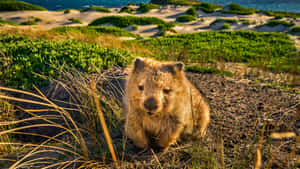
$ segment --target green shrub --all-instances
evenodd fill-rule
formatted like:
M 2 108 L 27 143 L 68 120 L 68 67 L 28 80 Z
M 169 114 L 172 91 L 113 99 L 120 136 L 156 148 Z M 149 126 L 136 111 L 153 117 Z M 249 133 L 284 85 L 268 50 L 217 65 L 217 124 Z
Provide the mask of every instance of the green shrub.
M 209 24 L 212 25 L 218 22 L 223 22 L 232 24 L 237 23 L 238 23 L 238 20 L 234 19 L 226 19 L 221 18 L 217 19 L 211 23 Z
M 206 13 L 211 13 L 215 12 L 218 8 L 219 9 L 223 8 L 223 6 L 215 4 L 209 3 L 202 3 L 198 5 L 195 5 L 196 9 L 199 9 Z
M 36 18 L 35 16 L 34 20 L 35 22 L 39 22 L 44 21 L 40 18 Z
M 131 7 L 127 6 L 121 8 L 120 13 L 123 13 L 124 12 L 132 14 L 133 13 L 137 11 Z
M 52 31 L 65 34 L 65 33 L 74 32 L 79 32 L 85 34 L 94 34 L 98 35 L 109 34 L 116 36 L 136 37 L 137 37 L 135 34 L 128 31 L 124 29 L 118 27 L 106 26 L 100 26 L 102 27 L 96 26 L 63 26 L 61 27 L 57 27 L 52 29 L 51 31 Z
M 230 62 L 246 62 L 254 66 L 258 66 L 262 65 L 270 70 L 275 71 L 277 66 L 279 71 L 287 72 L 292 69 L 296 69 L 296 72 L 300 72 L 300 64 L 295 65 L 297 56 L 300 54 L 296 50 L 295 42 L 290 39 L 289 35 L 282 33 L 267 33 L 251 31 L 210 31 L 208 32 L 204 32 L 185 34 L 172 35 L 144 40 L 138 40 L 137 42 L 153 51 L 154 57 L 164 60 L 170 59 L 168 58 L 168 54 L 172 53 L 177 56 L 184 51 L 189 54 L 188 55 L 189 62 L 205 62 L 207 63 L 222 60 Z
M 228 76 L 232 77 L 234 75 L 231 72 L 217 69 L 213 68 L 203 67 L 196 65 L 186 65 L 185 67 L 185 71 L 187 71 L 197 73 L 202 73 L 217 74 Z
M 8 20 L 3 20 L 0 16 L 0 27 L 2 25 L 9 24 L 7 25 L 12 25 L 16 26 L 19 25 L 17 22 Z
M 136 6 L 136 4 L 132 2 L 130 2 L 129 1 L 128 6 Z
M 22 25 L 38 25 L 36 24 L 38 23 L 33 20 L 27 20 L 29 21 L 25 21 L 20 24 Z
M 177 16 L 176 21 L 181 22 L 188 22 L 197 20 L 195 16 L 189 15 L 182 15 L 178 17 Z
M 253 24 L 250 20 L 242 19 L 238 21 L 241 22 L 241 23 L 250 25 Z
M 296 18 L 300 18 L 300 13 L 287 12 L 275 11 L 270 11 L 266 10 L 264 11 L 263 11 L 266 15 L 278 17 L 287 17 Z
M 176 33 L 176 31 L 172 28 L 176 26 L 176 23 L 167 23 L 165 24 L 160 24 L 158 25 L 158 29 L 160 29 L 162 31 L 170 31 Z
M 68 20 L 72 22 L 74 23 L 83 24 L 82 20 L 76 18 L 72 18 Z
M 127 16 L 105 16 L 107 17 L 102 17 L 93 21 L 88 25 L 91 26 L 97 26 L 102 24 L 109 23 L 113 24 L 114 26 L 121 27 L 127 27 L 135 24 L 138 25 L 149 25 L 153 24 L 156 25 L 161 24 L 165 24 L 166 22 L 158 18 L 152 17 L 145 17 Z
M 197 15 L 197 9 L 193 7 L 191 8 L 189 8 L 186 12 L 186 14 L 191 15 L 196 17 Z
M 292 22 L 283 21 L 279 20 L 271 20 L 269 21 L 265 24 L 265 25 L 273 27 L 279 25 L 283 25 L 289 27 L 293 26 L 296 24 Z
M 200 4 L 201 2 L 193 0 L 168 0 L 168 4 L 177 5 L 189 5 Z M 160 0 L 159 0 L 157 1 L 164 2 Z M 163 4 L 162 2 L 161 4 Z
M 146 4 L 145 3 L 141 3 L 139 8 L 136 10 L 142 13 L 146 13 L 152 10 L 152 9 L 156 9 L 160 7 L 160 5 L 150 3 Z
M 132 29 L 134 30 L 138 30 L 138 26 L 136 25 L 132 25 Z
M 231 27 L 231 25 L 230 24 L 225 22 L 222 26 L 222 29 L 230 29 Z
M 291 32 L 298 33 L 300 33 L 300 26 L 295 26 L 291 28 Z
M 81 12 L 94 11 L 100 12 L 111 13 L 111 11 L 109 9 L 101 7 L 95 6 L 91 6 L 91 7 L 80 10 Z
M 68 14 L 71 13 L 71 9 L 66 9 L 65 11 L 64 9 L 64 14 Z
M 251 8 L 245 8 L 239 5 L 240 4 L 233 3 L 229 5 L 228 6 L 229 10 L 228 11 L 224 11 L 224 13 L 230 13 L 242 15 L 250 15 L 255 13 L 259 11 L 258 10 Z
M 26 90 L 31 89 L 33 84 L 39 87 L 47 85 L 48 81 L 44 80 L 36 74 L 42 74 L 42 75 L 55 78 L 57 75 L 58 70 L 63 64 L 71 65 L 84 72 L 89 73 L 96 72 L 96 69 L 108 68 L 114 65 L 125 66 L 128 60 L 132 60 L 132 56 L 127 51 L 101 47 L 96 44 L 86 43 L 74 40 L 56 40 L 52 41 L 40 39 L 33 39 L 22 36 L 18 36 L 0 35 L 0 51 L 2 51 L 4 55 L 0 55 L 0 58 L 4 56 L 10 60 L 9 66 L 7 66 L 5 70 L 0 72 L 0 78 L 7 86 L 15 88 L 21 88 Z M 0 66 L 4 63 L 0 62 Z M 1 58 L 0 61 L 4 61 Z
M 0 0 L 0 11 L 12 11 L 29 10 L 45 11 L 48 10 L 40 6 L 36 5 L 35 5 L 21 1 L 11 0 Z

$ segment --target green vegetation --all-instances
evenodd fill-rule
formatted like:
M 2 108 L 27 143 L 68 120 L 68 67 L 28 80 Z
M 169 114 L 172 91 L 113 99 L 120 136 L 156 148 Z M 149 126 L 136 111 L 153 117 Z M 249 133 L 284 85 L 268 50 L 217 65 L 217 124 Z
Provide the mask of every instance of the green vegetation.
M 136 41 L 139 43 L 149 47 L 153 51 L 155 56 L 159 59 L 175 59 L 182 54 L 181 58 L 186 58 L 188 54 L 187 62 L 212 62 L 222 60 L 230 62 L 246 62 L 254 66 L 262 66 L 273 71 L 286 72 L 294 70 L 294 72 L 300 72 L 300 65 L 296 61 L 298 54 L 296 50 L 295 44 L 289 37 L 289 35 L 281 33 L 266 33 L 251 31 L 212 31 L 208 32 L 204 32 L 189 34 L 184 34 L 161 37 L 150 39 Z M 170 54 L 174 54 L 171 57 Z
M 266 15 L 278 17 L 287 17 L 296 18 L 300 18 L 300 13 L 287 12 L 275 11 L 270 11 L 266 10 L 264 11 L 263 11 Z
M 96 6 L 93 6 L 80 10 L 81 12 L 94 11 L 100 12 L 111 13 L 111 11 L 109 9 L 101 7 Z
M 222 29 L 230 29 L 231 27 L 231 25 L 230 24 L 225 22 L 222 26 Z
M 254 24 L 256 23 L 249 21 L 251 20 L 242 19 L 238 21 L 244 24 L 248 24 L 249 25 Z
M 136 6 L 136 4 L 132 2 L 130 2 L 129 1 L 128 6 Z
M 52 41 L 40 39 L 33 39 L 22 36 L 17 36 L 1 35 L 0 42 L 0 49 L 3 53 L 0 57 L 5 57 L 10 61 L 5 70 L 0 72 L 0 79 L 6 83 L 9 87 L 27 89 L 25 90 L 31 89 L 33 84 L 37 85 L 39 87 L 49 83 L 36 74 L 40 74 L 51 77 L 56 77 L 58 68 L 65 64 L 73 66 L 85 72 L 94 72 L 98 68 L 107 68 L 113 65 L 118 65 L 123 66 L 133 57 L 126 51 L 109 48 L 104 48 L 96 44 L 86 43 L 74 40 L 62 40 Z M 0 59 L 0 65 L 7 64 L 2 62 L 5 59 Z
M 64 9 L 64 14 L 68 14 L 71 13 L 71 9 L 70 8 L 65 10 Z
M 230 13 L 242 15 L 250 15 L 255 13 L 259 11 L 258 10 L 251 8 L 245 8 L 239 5 L 239 4 L 231 3 L 233 4 L 228 5 L 229 10 L 228 11 L 224 11 L 224 13 Z
M 141 3 L 139 8 L 136 10 L 142 13 L 146 13 L 152 10 L 152 9 L 156 9 L 160 7 L 160 5 L 150 3 L 146 4 L 145 3 Z
M 186 14 L 191 15 L 196 17 L 197 15 L 197 9 L 194 7 L 190 8 L 186 11 Z
M 176 26 L 176 23 L 165 23 L 167 24 L 162 24 L 158 25 L 158 28 L 163 31 L 170 31 L 175 33 L 177 32 L 173 29 L 172 28 Z
M 223 22 L 233 24 L 238 23 L 238 20 L 234 19 L 227 19 L 219 18 L 217 19 L 211 23 L 209 24 L 212 25 L 219 22 Z
M 136 25 L 132 25 L 132 29 L 134 30 L 138 30 L 138 26 Z
M 223 6 L 215 4 L 209 3 L 204 3 L 204 2 L 198 5 L 195 5 L 196 9 L 199 9 L 206 13 L 212 13 L 216 11 L 218 9 L 224 8 L 223 7 Z
M 29 21 L 25 21 L 20 24 L 22 25 L 37 25 L 37 22 L 33 20 L 27 20 Z
M 44 21 L 40 18 L 34 17 L 33 18 L 35 22 L 39 22 Z
M 137 37 L 136 35 L 124 29 L 118 27 L 106 26 L 100 26 L 102 27 L 96 26 L 64 26 L 62 27 L 57 27 L 52 29 L 51 31 L 57 32 L 60 33 L 65 33 L 74 32 L 86 34 L 94 34 L 99 35 L 108 34 L 116 36 L 136 37 Z
M 121 28 L 130 26 L 135 24 L 136 25 L 149 25 L 153 24 L 156 25 L 161 24 L 165 24 L 166 22 L 158 18 L 152 17 L 145 17 L 127 16 L 105 16 L 107 17 L 102 17 L 93 21 L 88 25 L 91 26 L 97 26 L 103 24 L 110 23 L 114 25 L 114 26 L 121 27 Z
M 296 33 L 300 33 L 300 26 L 295 26 L 290 29 L 292 31 L 290 32 Z
M 168 4 L 177 5 L 191 5 L 200 4 L 201 2 L 193 0 L 169 0 L 168 3 Z
M 283 25 L 288 27 L 295 26 L 295 23 L 291 22 L 284 21 L 278 20 L 272 20 L 268 21 L 265 25 L 273 27 L 279 25 Z
M 0 27 L 2 25 L 9 24 L 7 25 L 12 25 L 16 26 L 19 25 L 17 22 L 8 20 L 3 20 L 1 16 L 0 18 Z
M 234 75 L 231 72 L 217 69 L 214 68 L 204 67 L 196 65 L 186 65 L 185 67 L 185 71 L 193 72 L 198 73 L 207 73 L 216 74 L 228 76 L 232 77 Z
M 13 11 L 28 10 L 32 10 L 43 11 L 48 10 L 40 6 L 36 5 L 35 5 L 21 1 L 11 0 L 0 0 L 0 11 Z
M 83 24 L 82 20 L 81 20 L 77 18 L 72 18 L 68 20 L 74 23 Z
M 182 15 L 178 17 L 177 16 L 176 21 L 181 22 L 188 22 L 197 20 L 198 19 L 194 16 L 190 15 Z
M 132 14 L 132 13 L 136 12 L 136 10 L 129 6 L 124 6 L 126 7 L 122 7 L 120 11 L 120 13 L 123 13 L 124 12 Z

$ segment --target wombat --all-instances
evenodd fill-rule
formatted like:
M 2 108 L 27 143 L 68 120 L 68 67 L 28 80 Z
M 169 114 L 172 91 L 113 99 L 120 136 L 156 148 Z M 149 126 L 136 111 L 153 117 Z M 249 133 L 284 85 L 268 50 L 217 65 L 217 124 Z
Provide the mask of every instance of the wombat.
M 147 58 L 136 58 L 133 65 L 130 70 L 127 81 L 124 98 L 124 108 L 126 116 L 125 133 L 133 142 L 139 148 L 145 149 L 153 145 L 166 151 L 170 145 L 176 142 L 177 139 L 190 135 L 199 138 L 205 135 L 210 119 L 210 111 L 208 103 L 198 90 L 186 79 L 184 72 L 184 64 L 180 62 L 162 62 Z

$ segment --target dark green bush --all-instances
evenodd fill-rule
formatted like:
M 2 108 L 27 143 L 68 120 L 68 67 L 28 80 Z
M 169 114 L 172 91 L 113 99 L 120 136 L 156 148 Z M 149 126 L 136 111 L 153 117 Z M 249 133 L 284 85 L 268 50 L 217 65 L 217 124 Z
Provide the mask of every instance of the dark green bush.
M 72 18 L 68 20 L 72 22 L 74 23 L 83 24 L 82 20 L 76 18 Z
M 291 28 L 291 32 L 298 33 L 300 33 L 300 26 L 295 26 Z
M 124 12 L 132 14 L 133 13 L 137 11 L 131 7 L 127 6 L 121 8 L 120 13 L 123 13 Z
M 291 22 L 284 21 L 278 20 L 272 20 L 268 21 L 265 25 L 273 27 L 278 25 L 282 25 L 290 27 L 295 25 L 295 23 Z
M 0 11 L 12 11 L 29 10 L 45 11 L 48 10 L 40 6 L 36 5 L 35 5 L 21 1 L 11 0 L 0 0 Z
M 245 8 L 239 5 L 240 4 L 233 3 L 229 5 L 228 6 L 229 10 L 228 11 L 224 11 L 224 13 L 230 13 L 242 15 L 250 15 L 255 13 L 259 11 L 260 10 L 258 10 L 251 8 Z
M 109 23 L 113 24 L 114 26 L 121 27 L 127 27 L 135 24 L 138 25 L 149 25 L 153 24 L 156 25 L 161 24 L 165 24 L 166 22 L 158 18 L 152 17 L 145 17 L 127 16 L 105 16 L 107 17 L 102 17 L 93 21 L 88 25 L 91 26 L 97 26 L 102 24 Z
M 172 29 L 172 28 L 176 26 L 176 23 L 168 23 L 164 24 L 159 24 L 158 27 L 160 30 L 165 31 L 171 31 L 175 33 L 176 31 Z
M 91 7 L 80 10 L 81 12 L 94 11 L 100 12 L 111 13 L 111 11 L 109 9 L 101 7 L 95 6 L 91 6 Z
M 201 2 L 194 0 L 168 0 L 168 4 L 177 5 L 189 5 L 200 4 Z M 160 1 L 162 0 L 157 0 Z
M 16 26 L 19 25 L 17 22 L 8 20 L 3 20 L 0 16 L 0 27 L 2 25 L 9 24 L 7 25 L 12 25 Z
M 136 4 L 132 2 L 130 2 L 129 1 L 128 6 L 136 6 Z
M 142 13 L 146 13 L 152 10 L 152 9 L 156 9 L 160 7 L 160 5 L 150 3 L 146 4 L 145 3 L 141 3 L 139 8 L 136 10 Z
M 196 17 L 197 15 L 197 9 L 193 7 L 191 8 L 189 8 L 186 12 L 186 14 L 191 15 Z
M 16 36 L 0 35 L 0 51 L 2 51 L 4 55 L 0 55 L 0 58 L 4 56 L 10 60 L 9 65 L 2 71 L 0 71 L 0 80 L 4 82 L 8 87 L 27 89 L 25 90 L 31 89 L 33 84 L 39 87 L 47 85 L 48 81 L 44 80 L 36 74 L 41 74 L 50 77 L 57 77 L 58 71 L 64 64 L 71 65 L 84 72 L 89 73 L 96 72 L 96 69 L 108 68 L 114 65 L 123 66 L 127 64 L 127 61 L 132 59 L 132 56 L 126 51 L 109 48 L 104 48 L 96 44 L 86 43 L 73 40 L 62 40 L 52 41 L 40 39 L 33 39 L 22 36 Z M 0 59 L 0 67 L 4 64 L 3 61 L 5 59 Z
M 176 21 L 181 22 L 188 22 L 197 20 L 198 19 L 194 16 L 190 15 L 182 15 L 178 17 L 177 16 Z
M 79 32 L 85 34 L 94 34 L 98 35 L 109 34 L 116 36 L 137 37 L 136 36 L 136 35 L 124 29 L 118 27 L 106 26 L 100 26 L 102 27 L 96 26 L 64 26 L 60 27 L 57 27 L 52 29 L 51 31 L 57 32 L 60 33 Z
M 71 9 L 66 9 L 65 11 L 64 9 L 64 14 L 68 14 L 71 13 Z
M 230 24 L 225 22 L 222 26 L 222 29 L 230 29 L 231 27 L 231 25 Z
M 209 24 L 212 25 L 218 22 L 223 22 L 232 24 L 237 23 L 238 23 L 238 20 L 232 19 L 226 19 L 221 18 L 217 19 L 211 23 Z
M 37 25 L 37 22 L 33 20 L 27 20 L 29 21 L 25 21 L 20 24 L 22 25 Z
M 278 17 L 283 17 L 281 18 L 285 17 L 298 18 L 300 18 L 300 13 L 287 12 L 277 11 L 270 11 L 266 10 L 264 11 L 263 11 L 266 15 Z
M 219 9 L 223 8 L 223 6 L 215 4 L 209 3 L 202 3 L 198 5 L 195 5 L 196 9 L 199 9 L 206 13 L 211 13 L 215 12 L 218 8 Z

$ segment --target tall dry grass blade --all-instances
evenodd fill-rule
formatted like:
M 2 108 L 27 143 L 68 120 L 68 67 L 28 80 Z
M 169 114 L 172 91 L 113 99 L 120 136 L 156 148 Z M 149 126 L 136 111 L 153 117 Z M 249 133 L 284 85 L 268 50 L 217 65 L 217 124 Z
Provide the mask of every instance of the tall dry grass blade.
M 39 89 L 34 86 L 34 88 L 38 91 L 41 96 L 42 94 L 43 99 L 45 100 L 49 103 L 54 107 L 56 108 L 58 112 L 62 114 L 62 116 L 64 119 L 66 124 L 68 125 L 69 129 L 71 129 L 71 127 L 70 127 L 68 122 L 65 118 L 65 116 L 69 119 L 77 132 L 78 136 L 79 134 L 80 145 L 82 149 L 84 155 L 87 160 L 88 158 L 88 149 L 85 141 L 82 134 L 79 129 L 79 128 L 71 116 L 65 109 L 58 106 L 48 99 Z M 75 138 L 77 138 L 76 136 Z
M 106 140 L 114 162 L 116 166 L 116 168 L 119 168 L 117 156 L 116 156 L 113 145 L 112 140 L 108 131 L 108 130 L 103 113 L 101 110 L 101 109 L 99 101 L 97 94 L 96 87 L 96 83 L 93 81 L 91 81 L 91 87 L 94 99 L 96 105 L 97 113 L 98 111 L 98 116 L 100 120 L 103 130 Z
M 280 139 L 287 138 L 296 137 L 296 134 L 293 132 L 283 132 L 281 133 L 271 133 L 270 137 L 274 139 Z
M 257 149 L 256 154 L 255 164 L 254 167 L 256 169 L 260 169 L 261 167 L 261 159 L 262 161 L 261 157 L 261 153 L 260 149 Z
M 160 168 L 160 169 L 164 169 L 163 168 L 157 156 L 153 150 L 152 148 L 151 151 L 154 157 Z

